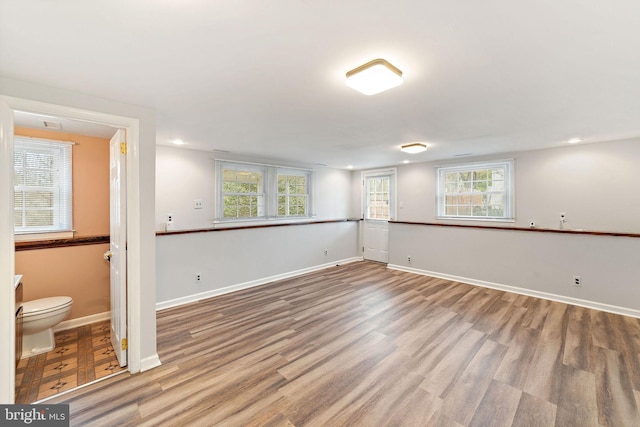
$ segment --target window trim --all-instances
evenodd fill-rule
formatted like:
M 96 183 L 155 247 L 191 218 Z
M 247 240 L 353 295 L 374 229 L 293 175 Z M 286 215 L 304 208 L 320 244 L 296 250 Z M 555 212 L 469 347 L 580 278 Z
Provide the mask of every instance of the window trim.
M 229 162 L 225 161 L 220 164 L 216 174 L 217 180 L 216 192 L 218 196 L 216 199 L 216 216 L 222 221 L 258 220 L 266 218 L 267 211 L 266 207 L 267 203 L 267 191 L 268 181 L 267 170 L 260 165 L 250 164 L 239 164 L 236 162 Z M 261 192 L 253 193 L 247 193 L 247 195 L 254 195 L 262 199 L 262 208 L 258 207 L 258 215 L 254 217 L 228 218 L 224 217 L 224 197 L 230 193 L 225 193 L 222 187 L 224 183 L 223 176 L 223 170 L 226 168 L 238 171 L 243 171 L 262 174 L 262 185 Z
M 301 218 L 306 219 L 311 217 L 312 207 L 313 203 L 312 202 L 312 171 L 298 168 L 279 167 L 275 167 L 275 191 L 274 198 L 275 216 L 279 219 L 286 219 Z M 278 179 L 281 175 L 290 176 L 304 176 L 306 180 L 306 194 L 301 194 L 295 193 L 294 197 L 304 196 L 306 198 L 305 203 L 305 210 L 306 214 L 300 215 L 281 215 L 278 213 L 279 209 L 279 203 L 278 198 L 282 196 L 278 191 Z M 291 197 L 290 193 L 286 193 L 284 197 Z
M 361 203 L 361 219 L 369 221 L 393 221 L 397 219 L 397 209 L 398 205 L 397 200 L 397 168 L 391 168 L 387 169 L 379 169 L 363 171 L 361 174 L 362 192 Z M 390 180 L 389 184 L 389 188 L 391 195 L 389 202 L 390 204 L 390 216 L 389 220 L 373 219 L 367 218 L 367 198 L 368 194 L 366 184 L 368 178 L 384 177 L 388 176 Z
M 315 171 L 311 169 L 277 165 L 222 159 L 214 159 L 215 169 L 214 191 L 215 195 L 215 214 L 214 224 L 245 223 L 261 223 L 268 221 L 288 222 L 305 221 L 316 216 L 315 211 Z M 264 199 L 264 215 L 256 217 L 238 218 L 225 218 L 222 185 L 222 176 L 223 170 L 226 166 L 241 170 L 259 170 L 263 171 Z M 296 174 L 305 174 L 307 178 L 307 215 L 278 215 L 278 194 L 277 181 L 278 175 L 283 173 Z
M 480 221 L 489 222 L 515 222 L 515 182 L 514 159 L 503 159 L 498 160 L 462 163 L 436 167 L 436 219 L 445 220 Z M 445 173 L 454 171 L 457 172 L 474 171 L 480 169 L 499 168 L 505 169 L 504 192 L 504 215 L 500 217 L 492 217 L 449 215 L 444 214 L 445 206 L 445 198 L 444 177 Z
M 43 149 L 52 153 L 57 162 L 64 167 L 55 175 L 55 184 L 60 187 L 54 192 L 57 202 L 54 206 L 54 226 L 48 227 L 44 226 L 24 227 L 18 227 L 14 222 L 14 239 L 18 241 L 31 240 L 36 237 L 43 239 L 54 239 L 73 236 L 73 148 L 74 142 L 14 135 L 14 154 L 20 151 Z M 14 191 L 20 187 L 29 187 L 16 183 L 14 178 L 13 186 Z M 15 159 L 14 161 L 14 174 L 15 172 Z

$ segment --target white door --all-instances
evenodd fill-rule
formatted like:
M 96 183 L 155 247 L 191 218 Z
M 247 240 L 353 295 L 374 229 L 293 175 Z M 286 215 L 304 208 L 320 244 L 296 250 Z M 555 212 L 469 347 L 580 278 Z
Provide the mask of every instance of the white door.
M 364 198 L 363 202 L 364 214 L 363 247 L 363 257 L 366 259 L 384 263 L 388 263 L 389 255 L 389 220 L 393 218 L 395 214 L 394 191 L 394 182 L 395 170 L 375 173 L 365 173 L 363 176 L 363 183 L 364 187 L 363 192 Z
M 126 221 L 126 131 L 120 128 L 110 141 L 110 255 L 111 341 L 120 365 L 127 366 L 127 260 Z

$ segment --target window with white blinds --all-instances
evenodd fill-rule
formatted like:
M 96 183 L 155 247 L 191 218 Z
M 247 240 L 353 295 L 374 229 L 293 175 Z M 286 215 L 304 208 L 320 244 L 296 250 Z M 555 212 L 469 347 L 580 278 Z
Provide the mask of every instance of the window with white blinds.
M 16 234 L 58 232 L 72 230 L 72 147 L 73 143 L 15 136 L 14 141 L 14 229 Z

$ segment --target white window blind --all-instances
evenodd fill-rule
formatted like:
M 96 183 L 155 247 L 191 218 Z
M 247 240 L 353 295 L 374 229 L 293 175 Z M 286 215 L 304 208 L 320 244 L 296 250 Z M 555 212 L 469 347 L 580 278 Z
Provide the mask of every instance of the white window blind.
M 72 230 L 72 147 L 74 143 L 21 137 L 15 136 L 14 141 L 14 229 L 16 234 L 56 232 Z

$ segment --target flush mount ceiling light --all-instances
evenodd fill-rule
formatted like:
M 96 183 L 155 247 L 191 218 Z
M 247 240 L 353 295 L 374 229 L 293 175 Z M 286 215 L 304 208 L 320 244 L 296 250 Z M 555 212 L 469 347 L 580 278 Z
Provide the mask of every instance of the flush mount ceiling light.
M 346 73 L 346 85 L 366 95 L 373 95 L 397 86 L 401 85 L 403 81 L 402 72 L 384 59 L 375 59 Z
M 576 144 L 584 140 L 581 138 L 572 138 L 567 141 L 570 144 Z
M 401 151 L 406 153 L 413 154 L 423 152 L 427 150 L 427 148 L 426 144 L 420 143 L 412 143 L 410 144 L 402 145 L 401 147 Z

